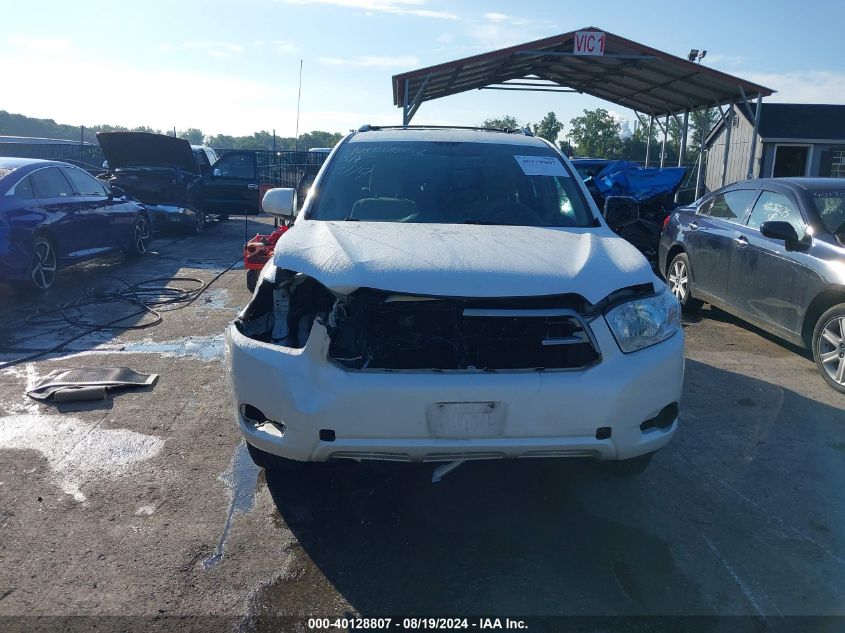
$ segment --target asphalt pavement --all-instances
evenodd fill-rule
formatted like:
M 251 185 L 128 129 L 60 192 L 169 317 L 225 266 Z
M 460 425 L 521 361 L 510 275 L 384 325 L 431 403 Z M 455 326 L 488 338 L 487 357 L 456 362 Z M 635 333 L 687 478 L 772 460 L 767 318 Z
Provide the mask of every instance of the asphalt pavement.
M 711 308 L 686 323 L 687 359 L 680 428 L 671 444 L 658 453 L 646 473 L 631 479 L 616 479 L 594 462 L 550 460 L 468 463 L 432 485 L 432 465 L 322 464 L 268 477 L 251 464 L 235 426 L 224 375 L 222 331 L 249 297 L 240 258 L 244 236 L 267 228 L 267 219 L 211 224 L 204 236 L 160 236 L 151 254 L 130 263 L 114 258 L 61 272 L 57 288 L 42 298 L 22 298 L 0 287 L 0 363 L 54 345 L 81 332 L 67 323 L 32 325 L 26 316 L 70 300 L 101 283 L 132 283 L 155 276 L 215 280 L 191 306 L 165 314 L 159 326 L 116 332 L 97 332 L 72 342 L 63 352 L 0 370 L 0 609 L 4 626 L 26 629 L 43 617 L 90 616 L 92 622 L 180 622 L 174 618 L 210 618 L 215 630 L 307 630 L 304 621 L 278 619 L 289 617 L 452 615 L 496 617 L 571 616 L 735 615 L 753 618 L 845 614 L 845 398 L 825 385 L 807 354 Z M 100 402 L 48 405 L 29 400 L 24 391 L 53 369 L 121 366 L 161 375 L 155 387 L 121 393 Z M 81 621 L 47 619 L 53 629 L 72 629 Z

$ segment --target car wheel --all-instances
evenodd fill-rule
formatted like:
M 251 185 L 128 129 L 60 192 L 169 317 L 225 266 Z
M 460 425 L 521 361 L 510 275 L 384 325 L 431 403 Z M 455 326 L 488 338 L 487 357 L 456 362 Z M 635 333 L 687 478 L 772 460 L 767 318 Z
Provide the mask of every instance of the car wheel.
M 633 458 L 619 461 L 605 462 L 612 475 L 623 477 L 629 477 L 641 474 L 645 471 L 651 462 L 654 453 L 650 453 Z
M 812 350 L 814 359 L 823 378 L 830 386 L 840 392 L 845 393 L 845 302 L 834 306 L 821 315 L 815 327 L 812 339 Z
M 676 297 L 680 303 L 683 310 L 688 313 L 693 313 L 699 310 L 704 303 L 700 300 L 693 298 L 690 291 L 690 266 L 688 257 L 686 253 L 679 253 L 671 262 L 668 268 L 667 275 L 667 280 L 670 290 Z
M 194 218 L 194 223 L 192 229 L 192 234 L 197 235 L 202 234 L 205 229 L 206 221 L 206 217 L 204 211 L 200 210 L 196 210 Z
M 40 236 L 35 238 L 33 245 L 33 260 L 30 266 L 29 273 L 28 287 L 35 290 L 44 291 L 48 290 L 54 284 L 57 268 L 57 256 L 53 242 L 48 237 Z
M 305 462 L 300 462 L 281 457 L 258 448 L 247 442 L 247 449 L 252 460 L 256 466 L 263 468 L 267 471 L 288 471 L 302 466 Z
M 246 279 L 246 283 L 247 287 L 250 292 L 254 292 L 256 287 L 260 272 L 260 271 L 255 269 L 251 269 L 247 271 Z
M 128 256 L 135 257 L 143 255 L 147 253 L 150 245 L 152 233 L 149 219 L 144 215 L 139 215 L 136 219 L 133 227 L 131 247 L 126 251 Z

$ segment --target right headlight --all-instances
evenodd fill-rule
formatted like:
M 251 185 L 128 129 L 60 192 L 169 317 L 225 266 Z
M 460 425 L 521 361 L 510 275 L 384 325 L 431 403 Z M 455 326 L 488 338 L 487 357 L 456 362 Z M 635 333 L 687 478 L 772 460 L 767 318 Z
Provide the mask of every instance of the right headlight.
M 680 327 L 680 304 L 672 293 L 665 290 L 656 295 L 627 302 L 610 309 L 605 315 L 605 319 L 621 350 L 626 353 L 645 348 L 663 341 L 674 335 Z

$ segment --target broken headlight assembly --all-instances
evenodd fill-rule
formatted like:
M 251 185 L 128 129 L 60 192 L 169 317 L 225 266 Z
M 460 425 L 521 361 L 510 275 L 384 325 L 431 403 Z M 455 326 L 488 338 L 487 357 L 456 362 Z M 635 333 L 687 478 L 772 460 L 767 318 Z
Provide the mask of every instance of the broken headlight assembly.
M 621 350 L 626 353 L 633 352 L 659 343 L 673 336 L 680 329 L 680 306 L 675 296 L 670 292 L 665 290 L 653 296 L 635 299 L 613 307 L 605 313 L 605 319 Z

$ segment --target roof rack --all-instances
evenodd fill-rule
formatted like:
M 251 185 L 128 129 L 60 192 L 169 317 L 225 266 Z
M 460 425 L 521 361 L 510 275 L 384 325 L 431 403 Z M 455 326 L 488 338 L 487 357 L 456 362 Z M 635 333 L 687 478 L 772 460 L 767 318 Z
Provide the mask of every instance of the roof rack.
M 376 125 L 364 124 L 358 130 L 358 132 L 363 132 L 394 129 L 411 130 L 440 129 L 445 129 L 468 130 L 507 133 L 519 133 L 528 136 L 535 136 L 528 127 L 522 128 L 497 128 L 487 127 L 465 126 L 431 125 Z

